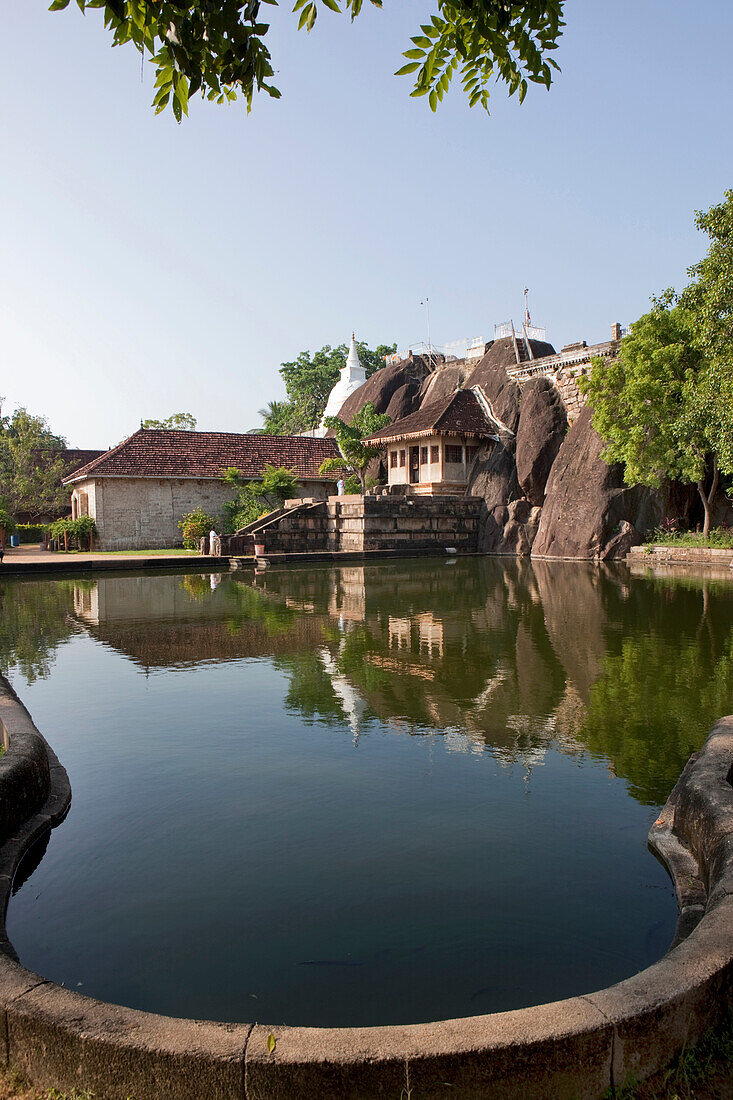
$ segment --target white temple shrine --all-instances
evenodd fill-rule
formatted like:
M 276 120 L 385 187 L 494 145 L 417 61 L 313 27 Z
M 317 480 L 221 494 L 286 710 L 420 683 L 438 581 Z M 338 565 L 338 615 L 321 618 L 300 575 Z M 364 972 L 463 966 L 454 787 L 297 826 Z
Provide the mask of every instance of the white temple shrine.
M 352 332 L 351 341 L 347 359 L 345 366 L 341 369 L 340 376 L 329 396 L 320 426 L 312 433 L 316 436 L 322 437 L 326 435 L 325 418 L 333 416 L 338 416 L 346 399 L 366 381 L 366 372 L 359 359 L 354 333 Z

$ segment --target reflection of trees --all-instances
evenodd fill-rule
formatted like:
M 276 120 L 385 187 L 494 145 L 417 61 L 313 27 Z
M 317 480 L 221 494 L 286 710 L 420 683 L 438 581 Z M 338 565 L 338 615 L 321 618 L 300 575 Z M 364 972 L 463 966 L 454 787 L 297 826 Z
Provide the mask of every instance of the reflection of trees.
M 239 634 L 251 623 L 261 624 L 269 635 L 283 634 L 290 630 L 299 616 L 296 611 L 279 602 L 268 599 L 263 593 L 248 585 L 232 582 L 225 589 L 229 604 L 229 608 L 225 618 L 226 625 L 232 634 Z
M 288 675 L 289 683 L 285 704 L 288 709 L 296 711 L 309 720 L 319 718 L 327 724 L 343 723 L 345 719 L 344 709 L 337 697 L 331 678 L 325 667 L 321 654 L 318 650 L 308 650 L 301 653 L 284 655 L 276 659 L 275 664 Z
M 48 677 L 56 648 L 78 629 L 73 619 L 74 605 L 74 588 L 80 585 L 80 581 L 18 581 L 7 579 L 0 584 L 0 669 L 6 673 L 14 665 L 29 682 Z
M 730 710 L 733 697 L 733 634 L 732 630 L 728 635 L 722 651 L 716 656 L 707 645 L 686 636 L 661 638 L 644 635 L 624 637 L 620 654 L 605 658 L 600 677 L 591 688 L 589 709 L 583 735 L 592 751 L 603 753 L 612 760 L 616 774 L 628 779 L 634 796 L 645 804 L 659 804 L 666 799 L 690 754 L 698 749 L 716 718 Z

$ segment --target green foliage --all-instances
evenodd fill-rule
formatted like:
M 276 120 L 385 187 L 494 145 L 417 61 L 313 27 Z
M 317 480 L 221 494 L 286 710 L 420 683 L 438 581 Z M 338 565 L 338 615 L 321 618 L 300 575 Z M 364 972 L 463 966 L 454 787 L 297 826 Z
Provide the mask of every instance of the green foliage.
M 267 408 L 259 411 L 265 422 L 264 431 L 268 434 L 296 434 L 316 428 L 320 423 L 331 391 L 338 380 L 341 369 L 345 366 L 348 353 L 348 345 L 342 344 L 334 348 L 328 345 L 311 355 L 310 351 L 302 351 L 295 361 L 282 364 L 279 372 L 285 383 L 288 402 L 271 402 Z M 357 351 L 367 379 L 384 365 L 384 357 L 396 351 L 396 345 L 379 345 L 373 350 L 362 342 L 357 342 Z
M 16 525 L 16 531 L 19 535 L 21 544 L 37 543 L 43 540 L 47 527 L 45 524 L 26 524 L 22 523 Z M 0 519 L 0 527 L 3 523 Z
M 726 528 L 714 528 L 705 537 L 701 532 L 687 531 L 670 531 L 662 529 L 657 529 L 648 541 L 653 544 L 660 545 L 690 547 L 709 547 L 727 549 L 733 549 L 733 530 Z
M 725 193 L 724 201 L 704 212 L 696 212 L 696 227 L 708 236 L 710 242 L 706 256 L 687 271 L 693 281 L 680 295 L 680 304 L 694 317 L 694 340 L 707 365 L 696 388 L 695 401 L 690 418 L 692 430 L 704 431 L 723 471 L 730 472 L 733 468 L 733 189 Z
M 222 479 L 236 489 L 236 497 L 223 506 L 224 525 L 226 532 L 233 532 L 238 530 L 252 522 L 265 512 L 281 507 L 285 500 L 297 496 L 299 483 L 294 471 L 283 467 L 275 467 L 271 464 L 266 464 L 259 480 L 246 481 L 236 467 L 227 468 Z
M 87 515 L 74 519 L 67 517 L 56 520 L 48 526 L 50 537 L 66 550 L 72 549 L 83 550 L 91 550 L 93 546 L 93 538 L 98 534 L 95 520 Z
M 362 494 L 366 491 L 366 471 L 369 463 L 383 452 L 384 446 L 367 446 L 363 440 L 391 422 L 387 414 L 377 414 L 372 403 L 368 401 L 352 419 L 348 426 L 339 417 L 328 417 L 325 422 L 327 428 L 334 430 L 337 444 L 343 459 L 327 459 L 320 466 L 320 474 L 346 472 L 357 477 Z
M 14 534 L 17 529 L 17 526 L 11 514 L 4 505 L 0 504 L 0 530 L 4 531 L 6 535 Z
M 631 334 L 622 341 L 618 358 L 613 360 L 594 359 L 592 373 L 579 381 L 593 411 L 593 425 L 607 443 L 603 458 L 610 462 L 624 462 L 626 483 L 658 486 L 664 476 L 696 483 L 705 473 L 708 446 L 704 435 L 688 433 L 688 415 L 695 384 L 704 364 L 700 352 L 693 346 L 691 315 L 679 308 L 670 309 L 661 303 L 635 323 Z
M 557 63 L 548 54 L 557 47 L 563 26 L 563 0 L 538 0 L 534 2 L 508 3 L 497 0 L 438 0 L 438 14 L 430 16 L 430 22 L 421 26 L 421 34 L 412 38 L 412 47 L 403 53 L 408 62 L 395 75 L 415 75 L 412 96 L 427 96 L 431 108 L 434 112 L 457 73 L 470 106 L 480 105 L 488 111 L 490 80 L 505 83 L 510 96 L 518 92 L 520 104 L 524 99 L 530 82 L 550 87 L 552 80 L 552 69 L 558 70 Z
M 242 95 L 250 110 L 254 93 L 262 91 L 277 99 L 281 95 L 270 79 L 274 74 L 270 53 L 264 41 L 270 25 L 261 21 L 260 0 L 109 0 L 75 0 L 80 10 L 101 9 L 105 25 L 112 33 L 114 46 L 129 43 L 154 63 L 156 74 L 153 104 L 156 114 L 170 106 L 178 123 L 187 112 L 190 97 L 197 94 L 224 104 Z M 416 74 L 413 96 L 427 95 L 433 111 L 458 71 L 469 105 L 480 104 L 488 110 L 489 82 L 494 79 L 523 100 L 530 81 L 549 87 L 557 64 L 548 54 L 557 47 L 562 31 L 563 0 L 525 0 L 521 3 L 508 3 L 504 0 L 436 0 L 437 12 L 412 40 L 412 46 L 404 54 L 408 62 L 396 75 Z M 318 0 L 294 0 L 299 29 L 312 30 L 318 15 Z M 360 13 L 364 0 L 344 0 L 342 8 L 354 18 Z M 330 12 L 341 13 L 340 0 L 319 0 Z M 52 0 L 49 11 L 68 8 L 70 0 Z M 375 7 L 382 7 L 381 0 L 370 0 Z M 262 0 L 275 6 L 279 0 Z
M 192 431 L 196 429 L 197 425 L 197 419 L 190 413 L 176 413 L 162 420 L 156 419 L 147 419 L 141 421 L 140 428 L 147 429 L 184 430 Z
M 201 537 L 208 536 L 211 529 L 215 529 L 216 521 L 212 516 L 199 507 L 181 518 L 177 526 L 182 532 L 184 548 L 198 551 Z
M 606 1092 L 601 1100 L 717 1100 L 729 1094 L 730 1079 L 733 1062 L 733 1012 L 729 1011 L 715 1030 L 709 1029 L 695 1046 L 690 1047 L 685 1044 L 679 1054 L 665 1070 L 646 1081 L 640 1082 L 632 1078 Z
M 733 475 L 733 313 L 731 291 L 733 284 L 733 191 L 727 191 L 723 203 L 696 215 L 696 225 L 711 238 L 707 255 L 687 272 L 694 280 L 677 299 L 671 290 L 655 301 L 653 310 L 633 325 L 633 332 L 622 341 L 618 360 L 607 364 L 594 359 L 591 377 L 580 381 L 593 412 L 593 426 L 608 443 L 604 458 L 624 462 L 626 483 L 658 485 L 662 476 L 696 484 L 705 514 L 703 534 L 707 536 L 721 473 Z
M 0 483 L 6 508 L 14 517 L 24 513 L 33 518 L 58 514 L 67 510 L 71 491 L 60 484 L 66 470 L 64 458 L 56 452 L 66 447 L 66 439 L 52 433 L 45 418 L 29 414 L 25 408 L 18 408 L 11 417 L 0 417 Z

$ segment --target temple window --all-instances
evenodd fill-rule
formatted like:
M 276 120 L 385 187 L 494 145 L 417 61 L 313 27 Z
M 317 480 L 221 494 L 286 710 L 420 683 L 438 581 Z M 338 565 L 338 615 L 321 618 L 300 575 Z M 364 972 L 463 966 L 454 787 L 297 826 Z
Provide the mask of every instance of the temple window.
M 440 460 L 439 453 L 439 446 L 435 445 L 430 447 L 431 457 L 431 464 L 438 464 Z
M 428 446 L 422 446 L 420 453 L 420 461 L 422 465 L 428 464 Z
M 406 454 L 405 450 L 399 450 L 399 466 L 404 468 L 406 460 Z
M 461 464 L 463 460 L 463 450 L 461 446 L 452 445 L 446 444 L 445 449 L 445 461 L 450 464 Z
M 395 468 L 397 465 L 397 451 L 390 451 L 390 468 Z

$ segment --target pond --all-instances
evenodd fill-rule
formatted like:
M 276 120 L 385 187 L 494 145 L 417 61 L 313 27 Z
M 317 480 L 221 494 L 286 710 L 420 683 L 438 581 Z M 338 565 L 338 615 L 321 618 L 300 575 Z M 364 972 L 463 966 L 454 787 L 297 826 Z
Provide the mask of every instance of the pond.
M 519 1007 L 590 991 L 631 975 L 663 955 L 673 934 L 677 907 L 667 873 L 646 848 L 646 833 L 686 762 L 733 696 L 733 585 L 634 578 L 623 568 L 479 558 L 432 558 L 339 567 L 275 567 L 260 573 L 112 576 L 97 580 L 4 580 L 0 585 L 0 663 L 69 772 L 74 797 L 68 818 L 21 866 L 8 914 L 8 933 L 25 966 L 75 990 L 132 1007 L 196 1018 L 320 1025 L 418 1022 Z

